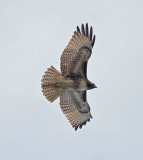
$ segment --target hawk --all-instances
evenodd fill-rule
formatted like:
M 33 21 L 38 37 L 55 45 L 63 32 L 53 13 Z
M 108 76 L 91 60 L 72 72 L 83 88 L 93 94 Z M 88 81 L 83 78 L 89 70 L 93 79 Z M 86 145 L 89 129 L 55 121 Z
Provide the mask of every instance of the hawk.
M 87 67 L 88 59 L 90 58 L 95 41 L 95 35 L 93 36 L 93 31 L 92 26 L 91 26 L 89 31 L 88 26 L 88 25 L 86 22 L 86 25 L 81 24 L 81 32 L 79 27 L 77 25 L 77 29 L 74 33 L 70 41 L 64 50 L 61 56 L 61 62 L 60 66 L 61 70 L 61 73 L 58 71 L 52 66 L 48 68 L 44 75 L 42 76 L 41 85 L 42 90 L 43 94 L 48 101 L 52 102 L 58 98 L 59 96 L 60 98 L 60 106 L 67 119 L 68 119 L 74 129 L 76 130 L 86 124 L 87 120 L 88 122 L 92 116 L 90 112 L 90 108 L 86 98 L 86 91 L 90 89 L 97 88 L 95 84 L 91 82 L 87 79 Z

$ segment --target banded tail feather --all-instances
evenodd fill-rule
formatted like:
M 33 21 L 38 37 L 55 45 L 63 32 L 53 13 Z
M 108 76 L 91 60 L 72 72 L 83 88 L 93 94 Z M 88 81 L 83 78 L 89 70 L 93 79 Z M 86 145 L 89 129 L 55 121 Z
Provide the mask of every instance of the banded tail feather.
M 59 86 L 61 85 L 58 82 L 62 77 L 61 73 L 58 71 L 52 66 L 49 68 L 48 69 L 42 77 L 41 84 L 41 86 L 43 94 L 48 101 L 52 102 L 58 98 L 63 92 L 63 88 L 62 90 Z

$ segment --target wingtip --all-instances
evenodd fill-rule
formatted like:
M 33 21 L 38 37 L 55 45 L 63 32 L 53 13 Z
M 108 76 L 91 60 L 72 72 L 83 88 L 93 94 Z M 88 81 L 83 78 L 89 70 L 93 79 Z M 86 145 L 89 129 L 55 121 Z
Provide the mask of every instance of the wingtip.
M 88 23 L 85 23 L 85 26 L 82 22 L 81 27 L 81 31 L 78 25 L 77 28 L 77 33 L 79 33 L 87 37 L 87 39 L 88 37 L 91 42 L 92 48 L 94 46 L 96 37 L 95 34 L 93 37 L 93 27 L 91 26 L 89 30 Z
M 78 127 L 75 127 L 75 131 L 77 131 Z
M 91 44 L 93 48 L 94 45 L 96 36 L 94 34 L 93 39 Z
M 91 25 L 90 30 L 90 41 L 92 41 L 92 37 L 93 29 Z
M 79 26 L 77 26 L 77 32 L 80 33 L 81 33 L 80 30 Z
M 81 25 L 82 33 L 85 37 L 85 35 L 84 24 Z
M 88 23 L 86 23 L 86 36 L 88 39 Z

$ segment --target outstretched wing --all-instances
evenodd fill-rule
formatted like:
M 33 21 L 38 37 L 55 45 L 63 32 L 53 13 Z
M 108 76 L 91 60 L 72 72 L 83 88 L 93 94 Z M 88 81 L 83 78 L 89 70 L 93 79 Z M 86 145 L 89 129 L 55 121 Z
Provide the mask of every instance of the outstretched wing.
M 60 106 L 63 112 L 71 124 L 75 129 L 76 130 L 77 130 L 79 126 L 79 128 L 83 128 L 81 127 L 86 124 L 87 121 L 90 121 L 90 118 L 92 118 L 90 111 L 90 108 L 87 101 L 86 100 L 86 91 L 81 91 L 75 92 L 77 91 L 72 91 L 66 90 L 60 97 Z
M 61 66 L 60 64 L 62 75 L 67 76 L 75 75 L 75 74 L 86 78 L 87 74 L 87 63 L 89 58 L 90 58 L 93 46 L 94 46 L 95 38 L 95 34 L 92 38 L 92 34 L 93 30 L 91 26 L 90 29 L 90 33 L 88 29 L 88 25 L 86 22 L 86 26 L 85 29 L 83 23 L 81 27 L 82 33 L 80 30 L 78 26 L 77 27 L 77 31 L 75 31 L 73 36 L 72 37 L 72 38 L 66 47 L 61 56 Z

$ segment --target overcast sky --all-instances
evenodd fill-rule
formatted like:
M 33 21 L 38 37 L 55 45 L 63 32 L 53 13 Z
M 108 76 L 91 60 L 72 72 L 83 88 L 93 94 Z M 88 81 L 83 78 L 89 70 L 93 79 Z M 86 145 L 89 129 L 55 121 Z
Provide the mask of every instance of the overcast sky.
M 63 160 L 61 159 L 74 160 L 143 160 L 143 7 L 143 0 L 122 0 L 118 1 L 112 0 L 90 0 L 86 1 L 80 0 L 74 0 L 70 1 L 64 0 L 0 0 L 0 98 L 0 160 Z M 59 104 L 59 99 L 52 103 L 47 102 L 41 92 L 41 78 L 47 68 L 53 65 L 56 69 L 60 71 L 60 56 L 70 39 L 77 26 L 87 22 L 93 26 L 94 33 L 96 34 L 96 42 L 90 59 L 88 65 L 88 79 L 95 83 L 98 88 L 93 90 L 88 91 L 87 96 L 93 118 L 90 122 L 80 130 L 75 132 L 61 111 Z

